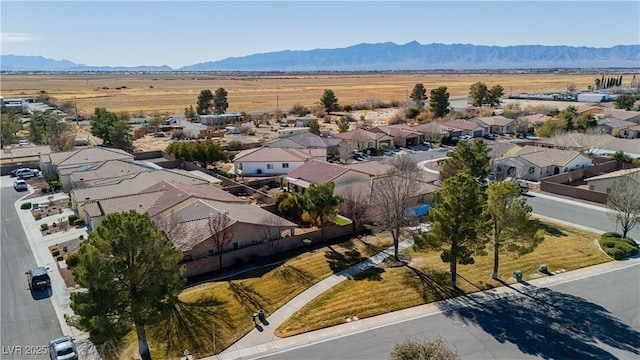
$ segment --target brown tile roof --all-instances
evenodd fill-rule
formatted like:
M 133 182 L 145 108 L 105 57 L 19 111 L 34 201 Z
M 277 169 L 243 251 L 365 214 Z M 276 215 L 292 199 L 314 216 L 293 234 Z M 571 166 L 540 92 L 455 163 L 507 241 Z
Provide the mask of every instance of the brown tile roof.
M 584 179 L 588 182 L 594 180 L 599 180 L 612 178 L 616 178 L 630 175 L 635 174 L 635 176 L 640 176 L 640 168 L 636 168 L 632 169 L 625 169 L 614 171 L 610 173 L 605 174 L 592 177 Z
M 59 168 L 88 164 L 110 160 L 123 159 L 128 159 L 133 160 L 134 156 L 122 150 L 102 147 L 95 147 L 93 148 L 88 148 L 67 152 L 53 153 L 49 154 L 50 161 Z
M 71 167 L 62 169 L 58 172 L 62 175 L 70 174 L 72 181 L 86 181 L 104 179 L 128 175 L 151 170 L 152 168 L 141 163 L 128 160 L 119 160 L 111 160 L 87 165 L 83 165 L 76 167 Z
M 263 146 L 268 147 L 281 147 L 285 148 L 289 147 L 298 148 L 298 147 L 307 149 L 314 148 L 325 148 L 337 145 L 340 141 L 336 139 L 328 137 L 321 137 L 317 135 L 310 133 L 303 133 L 288 136 L 285 138 L 278 139 L 268 143 Z M 289 145 L 286 143 L 293 143 Z
M 489 154 L 490 158 L 495 159 L 501 157 L 506 153 L 511 150 L 515 147 L 520 147 L 517 145 L 512 143 L 498 142 L 494 142 L 494 143 L 488 146 L 490 151 L 489 150 Z
M 234 162 L 240 161 L 247 162 L 266 162 L 270 161 L 283 162 L 304 162 L 318 156 L 326 156 L 326 149 L 305 149 L 266 147 L 260 147 L 258 148 L 243 150 L 234 158 Z
M 414 130 L 424 133 L 436 133 L 434 134 L 443 133 L 447 133 L 449 128 L 437 122 L 429 122 L 431 123 L 420 124 L 413 127 Z
M 349 131 L 332 135 L 333 137 L 352 141 L 358 141 L 377 140 L 381 138 L 387 134 L 373 132 L 362 129 L 358 129 L 353 131 Z
M 15 146 L 10 148 L 6 148 L 0 151 L 0 159 L 7 159 L 11 158 L 15 159 L 29 157 L 36 157 L 40 155 L 45 155 L 51 153 L 51 148 L 47 145 L 28 145 L 24 146 Z
M 621 120 L 626 120 L 637 117 L 640 117 L 640 111 L 631 111 L 615 109 L 607 109 L 607 110 L 603 112 L 603 117 L 610 117 Z
M 513 156 L 522 158 L 539 167 L 546 167 L 555 165 L 558 166 L 563 166 L 567 164 L 576 157 L 580 155 L 581 152 L 569 150 L 563 150 L 532 146 L 525 146 Z
M 483 123 L 489 126 L 506 126 L 511 124 L 515 121 L 512 119 L 510 119 L 500 115 L 495 115 L 497 116 L 483 117 L 479 117 L 475 118 L 478 119 Z
M 370 131 L 375 132 L 381 132 L 385 134 L 393 137 L 406 138 L 419 136 L 423 134 L 417 131 L 411 127 L 403 124 L 397 125 L 392 125 L 376 127 L 371 129 Z
M 444 126 L 450 131 L 461 130 L 465 130 L 470 131 L 479 127 L 486 127 L 481 125 L 470 121 L 464 120 L 451 120 L 443 123 L 441 124 Z
M 152 170 L 135 174 L 127 177 L 122 177 L 104 180 L 105 182 L 89 187 L 74 189 L 69 193 L 79 202 L 102 199 L 115 196 L 134 194 L 148 188 L 152 185 L 164 180 L 175 183 L 196 184 L 206 184 L 208 181 L 189 175 L 186 171 L 171 170 L 164 169 L 160 170 Z
M 394 167 L 386 163 L 378 161 L 368 161 L 366 162 L 355 163 L 344 165 L 344 166 L 354 170 L 362 172 L 370 175 L 371 176 L 378 176 L 382 175 L 386 173 Z
M 622 129 L 631 128 L 638 125 L 636 123 L 618 119 L 610 117 L 606 117 L 597 120 L 597 124 L 600 126 L 607 126 L 613 129 Z
M 219 201 L 223 202 L 244 204 L 248 201 L 233 195 L 211 184 L 194 185 L 188 184 L 174 184 L 167 181 L 162 181 L 142 191 L 141 193 L 161 191 L 163 192 L 162 196 L 153 204 L 147 210 L 150 216 L 154 216 L 173 207 L 174 206 L 190 198 L 194 198 Z
M 157 221 L 161 227 L 165 227 L 172 222 L 176 222 L 168 232 L 175 246 L 182 251 L 187 251 L 191 249 L 199 243 L 209 238 L 213 235 L 212 231 L 209 225 L 209 218 L 217 216 L 224 212 L 231 220 L 230 225 L 238 223 L 244 223 L 256 225 L 275 224 L 281 228 L 295 228 L 297 225 L 265 210 L 257 206 L 249 205 L 229 204 L 212 201 L 208 201 L 198 200 Z
M 543 123 L 551 119 L 552 119 L 552 117 L 544 114 L 532 114 L 530 115 L 522 116 L 518 118 L 518 120 L 528 122 L 526 123 L 534 124 L 539 123 Z
M 146 213 L 151 206 L 164 194 L 164 191 L 154 191 L 156 192 L 139 193 L 107 198 L 89 202 L 84 205 L 85 212 L 91 217 L 103 216 L 113 213 L 134 210 L 140 213 Z
M 291 171 L 287 175 L 288 177 L 296 179 L 301 179 L 310 183 L 319 184 L 328 182 L 345 173 L 351 169 L 337 164 L 314 160 L 311 160 Z

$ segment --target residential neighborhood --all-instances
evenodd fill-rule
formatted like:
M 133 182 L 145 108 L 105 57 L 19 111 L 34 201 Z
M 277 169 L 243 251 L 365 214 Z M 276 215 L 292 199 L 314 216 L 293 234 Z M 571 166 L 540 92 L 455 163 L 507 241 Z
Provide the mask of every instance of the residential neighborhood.
M 640 173 L 640 111 L 614 109 L 601 104 L 572 106 L 553 111 L 508 109 L 506 104 L 464 108 L 453 115 L 423 120 L 397 108 L 372 121 L 354 111 L 327 111 L 319 116 L 295 113 L 258 121 L 242 113 L 199 114 L 190 119 L 175 115 L 164 120 L 165 125 L 150 126 L 151 118 L 137 118 L 126 123 L 132 146 L 121 145 L 95 129 L 102 116 L 98 108 L 90 120 L 88 141 L 62 148 L 50 139 L 48 144 L 33 144 L 27 127 L 24 138 L 2 148 L 1 161 L 3 202 L 10 200 L 33 253 L 47 266 L 52 285 L 49 295 L 64 332 L 90 344 L 90 332 L 82 331 L 82 322 L 69 321 L 82 306 L 78 301 L 85 280 L 80 270 L 111 232 L 135 238 L 131 228 L 111 228 L 126 219 L 147 219 L 161 243 L 178 260 L 168 265 L 179 278 L 176 283 L 185 299 L 208 291 L 233 300 L 221 300 L 210 309 L 229 311 L 225 322 L 213 324 L 218 347 L 188 343 L 203 358 L 241 359 L 251 348 L 289 339 L 288 348 L 300 343 L 300 334 L 351 324 L 354 329 L 398 309 L 388 304 L 379 312 L 356 306 L 323 323 L 323 315 L 313 318 L 310 308 L 325 311 L 315 301 L 331 302 L 346 295 L 330 291 L 343 281 L 349 290 L 359 278 L 385 283 L 404 268 L 421 274 L 423 300 L 408 300 L 410 310 L 465 294 L 492 289 L 505 296 L 530 283 L 551 285 L 587 266 L 602 266 L 624 258 L 637 260 L 637 203 L 624 211 L 614 205 L 620 199 L 640 199 L 633 189 Z M 524 249 L 498 270 L 499 243 L 499 232 L 492 233 L 482 221 L 492 217 L 489 202 L 501 192 L 519 206 L 508 231 L 515 237 L 503 241 L 531 240 L 533 245 L 510 243 L 510 249 Z M 572 241 L 587 241 L 574 233 L 579 230 L 588 232 L 588 245 L 566 251 L 589 252 L 583 259 L 567 265 L 546 246 L 554 236 L 571 237 Z M 474 256 L 483 271 L 490 268 L 486 250 L 496 248 L 493 275 L 482 274 L 485 285 L 459 280 L 458 266 L 474 276 Z M 438 281 L 415 267 L 436 261 Z M 519 264 L 519 257 L 537 253 L 539 247 L 548 254 Z M 540 130 L 563 123 L 548 136 L 540 136 Z M 435 284 L 447 291 L 431 293 L 423 288 Z M 573 212 L 588 211 L 588 216 L 575 221 Z M 83 358 L 95 358 L 100 350 L 87 350 Z M 141 147 L 151 140 L 160 145 L 153 149 Z M 220 315 L 202 314 L 204 320 L 213 321 Z M 34 177 L 23 176 L 22 169 L 33 169 Z M 607 219 L 617 212 L 623 212 L 613 223 Z M 568 206 L 570 210 L 555 213 L 558 206 Z M 308 316 L 315 325 L 301 325 Z M 413 110 L 431 115 L 424 107 Z M 272 301 L 267 292 L 281 297 Z M 311 267 L 320 262 L 324 270 Z M 619 220 L 626 215 L 636 220 Z

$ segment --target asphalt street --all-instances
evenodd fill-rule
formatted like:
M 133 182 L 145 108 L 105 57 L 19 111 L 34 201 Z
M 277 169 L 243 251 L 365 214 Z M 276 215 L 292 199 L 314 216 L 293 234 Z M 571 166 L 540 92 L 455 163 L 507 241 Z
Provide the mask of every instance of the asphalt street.
M 530 288 L 513 296 L 443 311 L 438 314 L 381 327 L 376 329 L 306 346 L 269 356 L 261 359 L 386 359 L 396 343 L 409 339 L 433 339 L 439 337 L 456 347 L 462 359 L 572 359 L 592 360 L 613 359 L 640 359 L 640 283 L 638 279 L 640 264 L 636 263 L 623 269 L 598 274 L 544 288 Z
M 580 225 L 605 232 L 620 230 L 620 227 L 616 228 L 616 222 L 609 217 L 606 209 L 592 205 L 579 203 L 579 202 L 554 198 L 529 192 L 526 197 L 527 202 L 532 208 L 532 213 L 541 215 L 566 222 Z M 638 230 L 634 229 L 633 234 Z
M 28 287 L 25 271 L 37 266 L 33 255 L 14 207 L 14 202 L 27 193 L 23 192 L 17 193 L 12 186 L 12 179 L 7 176 L 3 176 L 0 181 L 1 211 L 2 221 L 0 226 L 1 240 L 1 275 L 0 298 L 0 359 L 48 359 L 46 345 L 50 340 L 63 335 L 50 298 L 50 291 L 41 291 L 31 292 Z

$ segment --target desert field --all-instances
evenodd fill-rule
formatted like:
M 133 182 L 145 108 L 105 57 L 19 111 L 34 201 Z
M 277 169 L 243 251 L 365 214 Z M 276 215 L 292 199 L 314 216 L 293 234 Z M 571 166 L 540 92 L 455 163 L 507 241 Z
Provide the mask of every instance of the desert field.
M 242 112 L 253 113 L 272 112 L 278 108 L 285 111 L 297 103 L 310 107 L 318 103 L 325 88 L 334 91 L 341 105 L 362 103 L 372 99 L 385 102 L 406 100 L 416 83 L 423 83 L 428 91 L 439 86 L 447 86 L 452 98 L 467 96 L 470 85 L 480 80 L 490 87 L 498 84 L 504 87 L 506 95 L 524 92 L 563 91 L 572 83 L 578 89 L 586 89 L 601 73 L 516 74 L 420 73 L 401 73 L 269 74 L 177 73 L 130 73 L 66 74 L 3 74 L 0 83 L 0 94 L 6 98 L 17 98 L 35 97 L 43 90 L 59 102 L 71 101 L 76 103 L 80 114 L 89 116 L 95 107 L 104 107 L 113 112 L 128 112 L 134 115 L 150 115 L 156 112 L 162 115 L 183 114 L 185 107 L 196 104 L 198 95 L 202 89 L 224 88 L 228 91 L 229 112 Z M 623 83 L 630 81 L 633 74 L 623 73 Z

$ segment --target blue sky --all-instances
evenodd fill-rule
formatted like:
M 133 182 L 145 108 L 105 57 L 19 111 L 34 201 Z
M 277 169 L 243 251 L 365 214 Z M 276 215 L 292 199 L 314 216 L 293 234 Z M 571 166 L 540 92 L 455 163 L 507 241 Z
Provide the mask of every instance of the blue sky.
M 640 44 L 640 1 L 495 1 L 416 1 L 412 2 L 390 1 L 162 1 L 51 1 L 43 2 L 2 0 L 0 4 L 1 20 L 1 54 L 38 55 L 59 60 L 64 59 L 88 65 L 101 66 L 169 65 L 174 68 L 198 63 L 273 51 L 347 47 L 361 43 L 393 42 L 403 44 L 415 40 L 422 44 L 437 43 L 458 43 L 505 46 L 522 44 L 559 45 L 609 47 L 620 44 Z

